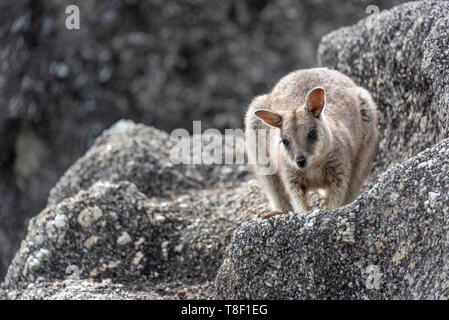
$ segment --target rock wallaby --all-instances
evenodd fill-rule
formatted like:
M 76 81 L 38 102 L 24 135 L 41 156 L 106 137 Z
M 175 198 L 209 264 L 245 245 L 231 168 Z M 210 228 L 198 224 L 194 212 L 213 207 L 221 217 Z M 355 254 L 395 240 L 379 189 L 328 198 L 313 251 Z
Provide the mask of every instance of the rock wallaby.
M 245 121 L 245 141 L 248 160 L 260 184 L 270 200 L 272 211 L 264 218 L 291 211 L 300 212 L 309 210 L 306 194 L 310 190 L 316 190 L 327 199 L 327 208 L 333 209 L 352 202 L 359 194 L 364 181 L 370 171 L 378 143 L 378 110 L 369 92 L 358 86 L 348 77 L 337 71 L 324 68 L 314 68 L 292 72 L 281 79 L 270 93 L 255 97 L 247 110 Z M 263 154 L 268 161 L 261 161 Z

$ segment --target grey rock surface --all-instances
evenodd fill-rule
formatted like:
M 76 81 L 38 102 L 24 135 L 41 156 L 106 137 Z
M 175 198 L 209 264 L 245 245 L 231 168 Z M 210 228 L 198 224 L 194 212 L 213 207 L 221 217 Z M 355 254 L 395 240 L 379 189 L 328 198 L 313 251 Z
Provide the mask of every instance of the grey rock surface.
M 266 203 L 256 187 L 243 178 L 248 172 L 239 166 L 218 166 L 170 165 L 169 157 L 171 145 L 167 134 L 153 128 L 135 124 L 130 121 L 121 121 L 98 138 L 87 154 L 71 167 L 53 190 L 47 208 L 31 220 L 27 236 L 8 270 L 3 286 L 7 299 L 106 298 L 112 299 L 119 298 L 212 298 L 214 290 L 213 282 L 232 234 L 236 227 L 245 221 L 257 218 L 258 214 L 266 211 Z M 64 286 L 65 281 L 73 278 L 72 272 L 78 274 L 79 282 Z M 107 284 L 101 285 L 105 280 L 112 284 L 109 290 Z M 118 287 L 124 292 L 121 296 Z
M 28 220 L 46 206 L 48 192 L 73 162 L 84 154 L 100 133 L 120 119 L 132 119 L 167 131 L 181 127 L 191 130 L 192 120 L 202 120 L 204 128 L 235 128 L 241 126 L 243 112 L 253 96 L 264 91 L 286 73 L 296 68 L 314 66 L 316 49 L 322 36 L 338 27 L 353 23 L 366 15 L 365 8 L 369 5 L 378 5 L 382 10 L 404 0 L 346 0 L 330 1 L 317 0 L 272 2 L 264 0 L 221 1 L 193 0 L 184 1 L 168 0 L 137 1 L 133 0 L 99 0 L 93 1 L 71 0 L 1 0 L 0 5 L 0 127 L 0 202 L 4 203 L 7 217 L 0 225 L 0 231 L 5 241 L 0 242 L 0 279 L 4 276 L 6 268 L 25 233 Z M 66 6 L 79 5 L 81 15 L 80 30 L 67 30 L 66 25 Z
M 124 285 L 112 283 L 108 280 L 101 282 L 94 282 L 86 280 L 70 280 L 56 281 L 49 283 L 31 283 L 21 291 L 15 291 L 3 292 L 3 297 L 0 289 L 0 300 L 4 299 L 15 300 L 102 300 L 157 300 L 170 298 L 168 296 L 160 295 L 154 292 L 128 292 Z
M 105 180 L 113 182 L 126 180 L 134 183 L 146 196 L 175 196 L 186 192 L 190 189 L 204 189 L 213 185 L 228 186 L 237 185 L 248 179 L 249 172 L 245 165 L 225 164 L 222 156 L 223 165 L 202 165 L 184 164 L 191 162 L 195 153 L 199 152 L 204 160 L 210 153 L 206 151 L 192 146 L 220 145 L 223 151 L 229 150 L 236 145 L 243 145 L 243 130 L 241 135 L 236 134 L 233 141 L 226 141 L 223 147 L 223 137 L 217 132 L 217 138 L 207 142 L 207 136 L 199 134 L 189 137 L 191 146 L 188 159 L 179 156 L 175 157 L 172 149 L 180 144 L 176 141 L 172 141 L 166 132 L 150 127 L 141 124 L 137 125 L 130 121 L 121 120 L 97 138 L 95 143 L 84 156 L 79 159 L 60 179 L 50 192 L 48 204 L 57 204 L 64 198 L 75 195 L 78 191 L 86 189 L 98 180 Z M 178 165 L 173 165 L 173 159 L 187 160 Z
M 293 214 L 263 221 L 248 222 L 237 229 L 233 236 L 229 253 L 217 277 L 218 298 L 248 299 L 449 299 L 449 181 L 449 140 L 447 139 L 436 146 L 407 161 L 390 168 L 369 191 L 364 193 L 354 203 L 333 211 L 317 210 L 303 215 Z
M 375 166 L 373 184 L 354 203 L 333 211 L 318 210 L 302 215 L 294 214 L 265 221 L 247 222 L 234 233 L 227 257 L 217 276 L 218 298 L 244 299 L 447 299 L 449 295 L 449 177 L 449 142 L 447 138 L 449 129 L 448 106 L 448 40 L 449 3 L 442 1 L 408 3 L 381 13 L 377 18 L 362 20 L 353 26 L 340 29 L 324 37 L 319 48 L 319 60 L 322 65 L 344 72 L 372 93 L 378 104 L 382 117 L 380 133 L 381 139 Z

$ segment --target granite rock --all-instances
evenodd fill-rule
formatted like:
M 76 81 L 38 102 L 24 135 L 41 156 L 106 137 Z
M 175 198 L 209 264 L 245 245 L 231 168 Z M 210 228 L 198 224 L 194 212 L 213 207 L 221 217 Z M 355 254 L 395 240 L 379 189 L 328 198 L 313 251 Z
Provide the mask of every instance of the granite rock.
M 247 222 L 237 229 L 232 238 L 229 253 L 217 276 L 217 290 L 219 298 L 235 299 L 449 299 L 449 179 L 447 173 L 449 169 L 449 138 L 437 145 L 404 162 L 391 167 L 368 192 L 363 193 L 355 202 L 333 211 L 317 210 L 303 214 L 292 214 L 264 221 Z

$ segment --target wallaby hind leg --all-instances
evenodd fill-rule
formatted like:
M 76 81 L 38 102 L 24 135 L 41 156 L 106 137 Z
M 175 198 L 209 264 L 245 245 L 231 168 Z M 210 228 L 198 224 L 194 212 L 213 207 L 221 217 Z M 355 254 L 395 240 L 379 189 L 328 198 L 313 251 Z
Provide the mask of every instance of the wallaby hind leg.
M 345 203 L 347 204 L 352 202 L 358 197 L 360 193 L 364 183 L 372 168 L 371 163 L 375 152 L 375 148 L 371 148 L 371 150 L 368 150 L 361 155 L 359 161 L 358 160 L 359 165 L 355 169 L 349 185 L 347 194 L 345 199 Z
M 353 202 L 359 195 L 365 180 L 371 170 L 374 157 L 377 149 L 378 141 L 378 113 L 377 108 L 370 94 L 364 88 L 356 88 L 357 92 L 361 101 L 360 112 L 363 128 L 362 150 L 359 153 L 357 161 L 356 160 L 357 165 L 353 170 L 353 172 L 345 200 L 346 204 Z

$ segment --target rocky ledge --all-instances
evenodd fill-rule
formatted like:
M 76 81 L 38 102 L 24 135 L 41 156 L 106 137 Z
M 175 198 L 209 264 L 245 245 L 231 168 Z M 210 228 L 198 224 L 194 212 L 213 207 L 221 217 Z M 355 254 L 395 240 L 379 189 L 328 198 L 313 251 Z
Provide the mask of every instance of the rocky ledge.
M 391 298 L 404 299 L 443 299 L 449 297 L 449 169 L 448 108 L 449 102 L 448 25 L 449 2 L 422 1 L 408 3 L 329 34 L 321 42 L 318 58 L 321 64 L 344 72 L 372 93 L 381 111 L 381 141 L 372 179 L 355 202 L 333 211 L 316 209 L 304 214 L 292 214 L 264 220 L 258 218 L 268 210 L 266 200 L 244 166 L 226 166 L 172 165 L 169 158 L 173 145 L 167 133 L 128 121 L 121 121 L 102 134 L 88 152 L 69 169 L 51 191 L 47 208 L 30 221 L 27 235 L 9 268 L 0 292 L 0 299 L 153 299 L 182 298 L 357 299 Z

